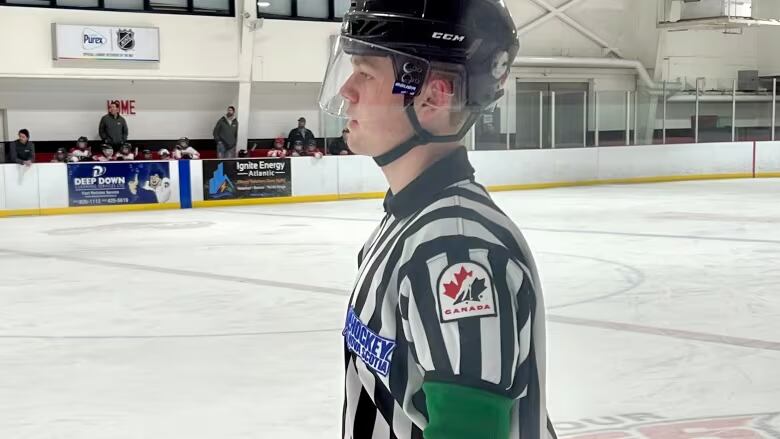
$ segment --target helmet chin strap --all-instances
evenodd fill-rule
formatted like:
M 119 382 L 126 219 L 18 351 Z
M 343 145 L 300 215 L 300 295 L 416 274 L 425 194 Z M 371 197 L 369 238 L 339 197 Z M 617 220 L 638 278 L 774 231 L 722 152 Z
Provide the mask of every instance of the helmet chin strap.
M 416 147 L 430 143 L 444 143 L 458 141 L 463 138 L 479 116 L 476 112 L 468 116 L 466 122 L 456 134 L 444 136 L 438 136 L 431 133 L 421 126 L 413 105 L 408 105 L 405 110 L 406 115 L 412 126 L 414 133 L 410 138 L 386 152 L 372 159 L 381 167 L 387 166 L 400 158 Z

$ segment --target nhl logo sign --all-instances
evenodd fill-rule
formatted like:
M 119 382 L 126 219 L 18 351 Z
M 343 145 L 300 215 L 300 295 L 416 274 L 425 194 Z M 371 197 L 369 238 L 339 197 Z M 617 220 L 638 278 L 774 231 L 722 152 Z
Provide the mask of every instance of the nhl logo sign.
M 134 32 L 130 29 L 119 29 L 117 32 L 117 40 L 119 48 L 124 51 L 128 51 L 134 49 L 135 45 Z
M 440 318 L 442 322 L 449 322 L 469 317 L 483 317 L 496 316 L 495 297 L 495 291 L 490 273 L 482 265 L 472 262 L 452 264 L 445 269 L 439 277 L 438 286 L 438 295 Z

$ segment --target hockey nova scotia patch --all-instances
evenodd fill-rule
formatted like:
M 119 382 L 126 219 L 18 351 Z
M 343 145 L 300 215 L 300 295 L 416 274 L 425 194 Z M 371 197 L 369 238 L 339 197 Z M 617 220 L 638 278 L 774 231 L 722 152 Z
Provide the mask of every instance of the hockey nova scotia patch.
M 367 367 L 383 376 L 388 376 L 391 360 L 392 353 L 396 346 L 396 341 L 382 337 L 377 334 L 364 324 L 360 320 L 353 308 L 350 307 L 342 334 L 344 336 L 348 349 L 359 357 L 365 363 Z
M 473 262 L 465 262 L 451 265 L 445 269 L 439 277 L 438 286 L 438 300 L 441 323 L 449 322 L 469 317 L 481 317 L 496 316 L 495 299 L 495 291 L 490 273 L 480 264 Z

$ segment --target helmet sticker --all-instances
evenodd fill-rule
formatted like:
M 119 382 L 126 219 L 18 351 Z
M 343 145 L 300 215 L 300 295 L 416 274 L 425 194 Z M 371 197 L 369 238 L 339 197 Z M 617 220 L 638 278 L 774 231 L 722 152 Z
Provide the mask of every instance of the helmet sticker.
M 396 66 L 396 79 L 393 86 L 393 94 L 402 94 L 415 96 L 418 94 L 427 74 L 427 67 L 424 63 L 414 60 L 404 60 L 397 57 L 394 61 Z

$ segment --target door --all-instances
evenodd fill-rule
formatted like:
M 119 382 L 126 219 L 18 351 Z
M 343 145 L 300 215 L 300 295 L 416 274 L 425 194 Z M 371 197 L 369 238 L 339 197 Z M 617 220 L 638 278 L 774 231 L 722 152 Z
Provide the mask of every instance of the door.
M 0 164 L 5 163 L 7 155 L 7 147 L 8 147 L 6 135 L 6 112 L 4 109 L 0 109 Z
M 587 114 L 586 95 L 588 88 L 588 82 L 518 82 L 516 84 L 516 118 L 517 133 L 513 144 L 515 149 L 580 147 L 584 146 L 585 115 Z M 555 99 L 553 115 L 553 95 Z

